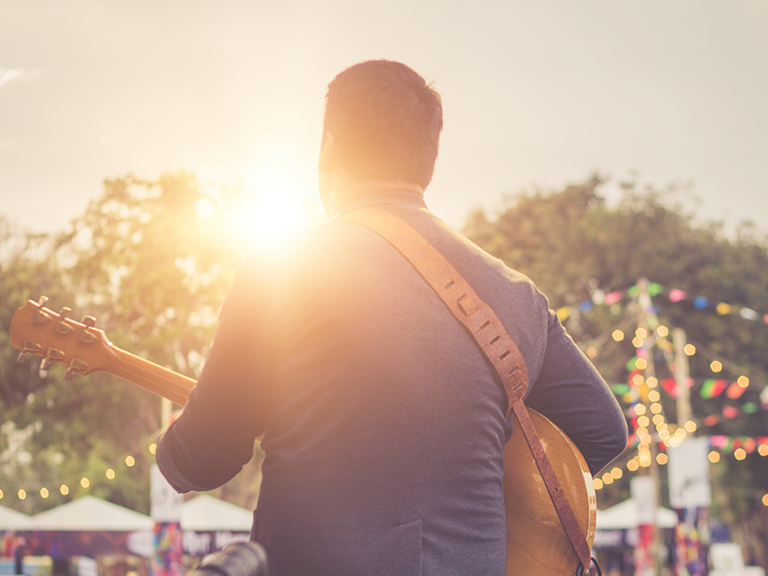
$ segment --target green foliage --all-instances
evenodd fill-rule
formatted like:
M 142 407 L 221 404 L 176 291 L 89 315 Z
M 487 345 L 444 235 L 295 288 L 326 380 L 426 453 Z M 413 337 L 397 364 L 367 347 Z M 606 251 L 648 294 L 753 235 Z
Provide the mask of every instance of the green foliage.
M 660 191 L 649 187 L 641 191 L 635 182 L 623 183 L 624 197 L 613 207 L 599 194 L 604 180 L 595 177 L 561 191 L 522 195 L 494 218 L 477 211 L 469 219 L 464 233 L 488 251 L 531 278 L 550 298 L 553 308 L 568 306 L 577 311 L 579 304 L 605 294 L 635 286 L 641 278 L 718 302 L 748 307 L 764 314 L 768 311 L 768 244 L 750 225 L 743 225 L 733 239 L 725 236 L 720 225 L 712 223 L 699 224 L 676 203 L 675 189 Z M 699 427 L 698 435 L 723 434 L 734 436 L 768 436 L 768 417 L 763 410 L 708 427 L 701 424 L 707 415 L 720 414 L 725 405 L 740 407 L 749 401 L 759 405 L 758 393 L 766 385 L 768 370 L 768 326 L 733 315 L 721 315 L 712 310 L 697 310 L 690 300 L 673 304 L 663 293 L 652 298 L 662 325 L 683 328 L 699 352 L 690 358 L 690 371 L 696 382 L 691 395 L 692 410 Z M 624 302 L 571 314 L 565 326 L 583 349 L 593 348 L 595 364 L 609 383 L 627 382 L 629 372 L 625 363 L 636 354 L 631 342 L 640 316 L 636 299 Z M 742 462 L 726 456 L 717 468 L 727 470 L 718 477 L 738 478 L 740 486 L 749 486 L 749 491 L 733 489 L 731 482 L 722 486 L 712 512 L 735 526 L 757 524 L 755 495 L 768 493 L 768 459 L 754 454 Z M 735 379 L 746 374 L 752 383 L 742 398 L 729 399 L 724 395 L 704 400 L 698 393 L 705 378 Z M 628 475 L 600 494 L 605 506 L 627 496 Z M 658 379 L 673 377 L 663 354 L 657 352 L 654 363 Z M 661 400 L 669 420 L 674 422 L 675 400 L 665 394 Z M 610 334 L 619 328 L 630 337 L 615 343 Z M 723 363 L 723 372 L 714 374 L 709 365 L 715 358 Z M 759 540 L 753 533 L 751 544 L 757 548 Z
M 17 352 L 9 346 L 8 329 L 13 312 L 29 298 L 48 295 L 50 308 L 72 307 L 72 317 L 91 315 L 117 346 L 195 378 L 213 337 L 219 306 L 246 250 L 227 230 L 230 217 L 241 203 L 244 192 L 237 188 L 220 188 L 203 191 L 194 176 L 179 174 L 163 176 L 156 181 L 142 181 L 130 176 L 105 182 L 103 196 L 92 202 L 66 233 L 53 236 L 25 236 L 13 231 L 4 220 L 0 220 L 0 394 L 0 405 L 6 421 L 0 433 L 0 487 L 4 495 L 3 503 L 28 513 L 38 512 L 88 492 L 139 511 L 149 512 L 148 468 L 155 461 L 147 448 L 160 430 L 160 401 L 155 395 L 103 372 L 65 382 L 62 368 L 54 365 L 44 378 L 38 372 L 39 361 L 15 362 Z M 228 494 L 253 504 L 254 483 L 242 482 Z M 25 500 L 17 498 L 20 487 L 28 492 Z M 125 457 L 132 456 L 136 464 L 127 467 Z M 46 499 L 38 493 L 43 486 L 49 491 Z M 68 485 L 68 495 L 61 494 L 60 485 Z M 108 468 L 114 471 L 114 479 L 105 476 Z M 258 467 L 249 477 L 258 477 Z M 80 483 L 86 477 L 88 488 Z

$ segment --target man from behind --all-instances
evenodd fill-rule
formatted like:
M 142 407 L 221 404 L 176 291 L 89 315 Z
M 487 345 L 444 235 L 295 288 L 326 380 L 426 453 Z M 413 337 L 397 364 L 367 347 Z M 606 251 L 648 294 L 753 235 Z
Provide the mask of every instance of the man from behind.
M 443 120 L 440 96 L 415 72 L 401 63 L 381 60 L 360 63 L 340 73 L 328 87 L 319 166 L 320 196 L 330 220 L 277 247 L 252 255 L 240 270 L 223 305 L 214 344 L 184 412 L 162 438 L 156 455 L 162 472 L 179 492 L 212 490 L 231 479 L 252 456 L 254 440 L 263 435 L 263 480 L 251 535 L 267 549 L 272 576 L 433 575 L 503 575 L 506 563 L 505 516 L 503 501 L 504 445 L 512 433 L 504 388 L 475 342 L 411 265 L 384 239 L 365 228 L 339 218 L 356 210 L 375 208 L 398 216 L 428 239 L 491 306 L 518 347 L 528 369 L 529 391 L 526 403 L 556 422 L 580 448 L 594 474 L 626 447 L 626 422 L 605 383 L 569 337 L 534 284 L 460 236 L 429 212 L 422 196 L 432 177 Z

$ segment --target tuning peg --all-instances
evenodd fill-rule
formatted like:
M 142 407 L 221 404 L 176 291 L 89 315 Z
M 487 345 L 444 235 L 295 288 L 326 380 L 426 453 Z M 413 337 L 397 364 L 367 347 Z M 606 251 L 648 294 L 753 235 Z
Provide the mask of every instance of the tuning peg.
M 47 358 L 45 358 L 41 361 L 38 373 L 41 378 L 45 378 L 47 376 L 48 368 L 49 370 L 51 364 L 51 360 Z
M 21 350 L 16 360 L 21 363 L 25 360 L 25 356 L 27 352 L 38 353 L 41 349 L 41 345 L 27 338 L 23 342 Z
M 63 335 L 68 335 L 74 333 L 74 327 L 66 321 L 69 316 L 71 312 L 71 308 L 67 307 L 63 307 L 59 312 L 60 318 L 56 328 L 56 332 Z
M 49 299 L 47 296 L 43 295 L 42 294 L 37 303 L 37 305 L 41 308 L 47 303 Z
M 94 327 L 96 322 L 96 318 L 92 316 L 86 316 L 82 319 L 82 323 L 86 325 L 88 327 Z
M 66 369 L 65 373 L 64 378 L 66 381 L 70 381 L 73 379 L 74 375 L 74 371 L 71 367 Z

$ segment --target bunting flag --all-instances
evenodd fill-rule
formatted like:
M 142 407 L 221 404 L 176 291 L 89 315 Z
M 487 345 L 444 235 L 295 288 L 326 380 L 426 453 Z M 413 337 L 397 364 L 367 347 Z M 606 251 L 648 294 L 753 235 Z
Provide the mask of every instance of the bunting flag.
M 725 452 L 731 452 L 741 448 L 748 454 L 758 451 L 761 455 L 768 454 L 768 450 L 759 448 L 762 446 L 768 446 L 768 436 L 749 437 L 745 436 L 735 437 L 731 437 L 723 435 L 711 435 L 709 439 L 710 448 L 715 448 Z
M 737 315 L 746 320 L 768 324 L 768 314 L 762 314 L 750 308 L 714 300 L 704 296 L 690 294 L 678 288 L 669 288 L 654 282 L 650 282 L 647 287 L 648 293 L 652 298 L 665 292 L 670 302 L 676 303 L 690 300 L 696 310 L 712 310 L 719 315 Z M 636 285 L 625 289 L 607 293 L 599 289 L 593 291 L 591 298 L 582 302 L 577 305 L 560 307 L 556 312 L 561 321 L 565 321 L 576 312 L 588 312 L 597 306 L 611 306 L 618 303 L 627 296 L 635 299 L 640 293 L 640 286 Z
M 727 382 L 723 380 L 708 379 L 704 381 L 700 394 L 701 398 L 707 399 L 719 396 L 727 387 Z
M 715 414 L 705 417 L 701 422 L 706 426 L 713 426 L 724 420 L 732 419 L 745 414 L 747 415 L 752 414 L 760 410 L 761 406 L 754 402 L 749 402 L 744 404 L 739 408 L 727 405 L 723 407 L 721 414 Z M 768 408 L 764 406 L 762 408 Z
M 744 393 L 746 391 L 746 387 L 742 386 L 739 382 L 733 381 L 726 391 L 726 396 L 731 399 L 737 399 L 741 397 Z

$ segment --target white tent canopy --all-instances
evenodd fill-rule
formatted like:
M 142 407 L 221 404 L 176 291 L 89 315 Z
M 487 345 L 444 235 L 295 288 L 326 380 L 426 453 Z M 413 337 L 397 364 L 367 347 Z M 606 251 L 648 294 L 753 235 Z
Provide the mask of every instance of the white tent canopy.
M 0 530 L 21 530 L 29 528 L 30 524 L 30 517 L 24 514 L 0 505 Z
M 636 528 L 638 525 L 638 507 L 637 503 L 634 499 L 630 498 L 629 499 L 605 510 L 597 510 L 596 528 L 605 530 L 616 529 L 625 529 Z M 673 528 L 678 522 L 678 516 L 674 511 L 663 507 L 657 507 L 655 516 L 656 526 L 662 528 Z
M 181 529 L 187 531 L 214 531 L 218 530 L 237 531 L 250 531 L 253 520 L 253 516 L 251 511 L 205 494 L 201 494 L 187 501 L 182 505 L 181 520 Z
M 154 522 L 150 517 L 120 506 L 92 496 L 86 496 L 31 517 L 31 528 L 37 530 L 82 531 L 128 531 L 153 530 Z

